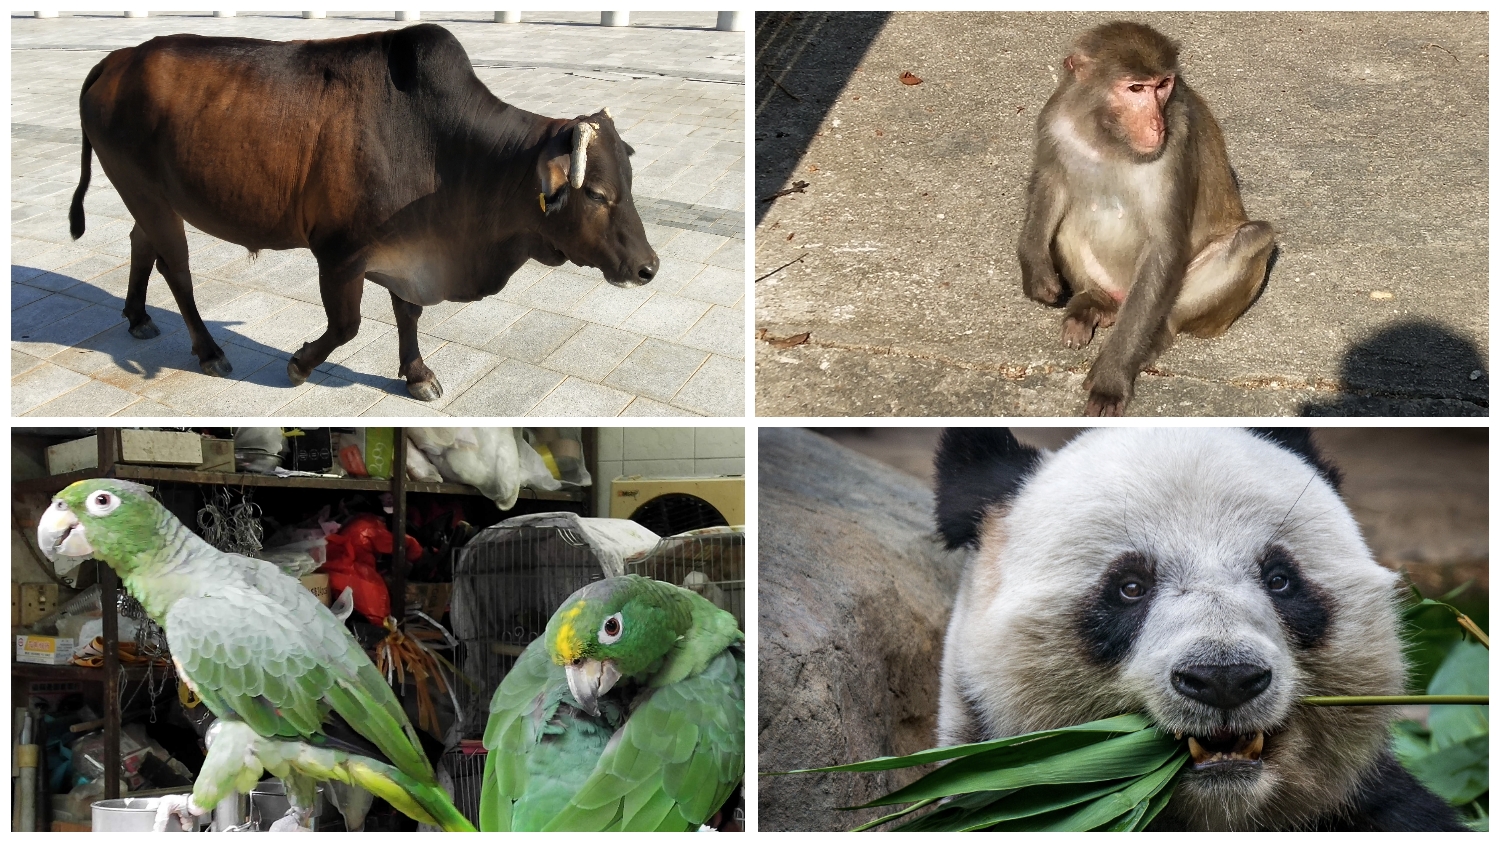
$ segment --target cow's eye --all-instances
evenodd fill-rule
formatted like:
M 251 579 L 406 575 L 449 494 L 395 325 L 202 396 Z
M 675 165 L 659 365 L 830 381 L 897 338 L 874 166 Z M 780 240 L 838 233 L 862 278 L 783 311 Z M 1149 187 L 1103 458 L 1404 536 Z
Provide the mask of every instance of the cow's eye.
M 603 204 L 607 204 L 607 197 L 602 193 L 591 188 L 585 188 L 584 191 L 588 198 L 596 202 Z

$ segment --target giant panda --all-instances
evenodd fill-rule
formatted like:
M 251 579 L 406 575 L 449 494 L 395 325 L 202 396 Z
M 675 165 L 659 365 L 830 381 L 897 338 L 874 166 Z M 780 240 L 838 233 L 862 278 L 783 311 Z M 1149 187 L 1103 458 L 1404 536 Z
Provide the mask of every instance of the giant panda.
M 1172 799 L 1151 830 L 1464 830 L 1456 814 L 1395 762 L 1388 741 L 1392 707 L 1309 707 L 1296 702 L 1308 695 L 1383 695 L 1405 693 L 1405 668 L 1398 628 L 1398 576 L 1376 564 L 1337 488 L 1338 474 L 1315 451 L 1305 430 L 1099 428 L 1086 431 L 1052 454 L 1023 446 L 1006 430 L 952 429 L 943 434 L 935 464 L 938 530 L 950 548 L 973 547 L 945 637 L 937 737 L 941 745 L 980 741 L 1138 711 L 1185 741 L 1192 756 Z

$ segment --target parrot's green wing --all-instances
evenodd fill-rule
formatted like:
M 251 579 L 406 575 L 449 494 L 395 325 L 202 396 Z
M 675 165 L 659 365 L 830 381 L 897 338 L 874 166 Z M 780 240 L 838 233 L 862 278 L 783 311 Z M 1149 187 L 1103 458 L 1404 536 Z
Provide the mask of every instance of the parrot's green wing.
M 734 644 L 712 660 L 702 673 L 657 689 L 631 712 L 620 734 L 607 747 L 592 775 L 563 811 L 559 812 L 543 830 L 598 828 L 627 831 L 692 831 L 708 821 L 742 779 L 744 766 L 744 666 L 742 645 Z
M 711 660 L 703 671 L 687 679 L 648 691 L 611 741 L 612 725 L 625 715 L 617 707 L 602 709 L 600 717 L 590 717 L 573 706 L 562 669 L 551 664 L 536 641 L 507 676 L 493 700 L 484 744 L 489 748 L 481 804 L 480 830 L 690 830 L 708 821 L 744 776 L 744 670 L 742 646 L 736 643 Z
M 331 709 L 357 733 L 375 745 L 402 773 L 423 784 L 435 784 L 435 775 L 398 700 L 350 633 L 308 590 L 267 562 L 225 555 L 225 564 L 250 566 L 246 574 L 253 588 L 229 586 L 172 603 L 165 618 L 168 644 L 182 675 L 217 716 L 243 720 L 263 736 L 308 739 L 316 744 Z

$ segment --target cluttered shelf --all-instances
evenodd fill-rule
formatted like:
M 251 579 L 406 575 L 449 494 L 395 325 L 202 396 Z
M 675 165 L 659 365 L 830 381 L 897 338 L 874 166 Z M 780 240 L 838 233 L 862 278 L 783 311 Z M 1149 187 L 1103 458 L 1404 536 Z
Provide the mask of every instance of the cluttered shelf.
M 206 485 L 255 486 L 363 491 L 389 491 L 392 483 L 389 479 L 306 476 L 290 476 L 286 477 L 245 472 L 216 472 L 143 465 L 116 464 L 114 474 L 118 478 L 140 481 L 169 482 Z M 17 481 L 12 485 L 17 492 L 53 493 L 77 481 L 102 476 L 97 467 L 46 477 Z M 408 481 L 405 486 L 407 492 L 434 494 L 483 495 L 476 487 L 465 484 Z M 578 489 L 551 491 L 521 488 L 520 498 L 537 500 L 586 501 L 586 492 Z
M 18 662 L 12 661 L 11 666 L 12 679 L 21 679 L 33 682 L 105 682 L 105 671 L 101 668 L 86 667 L 78 665 L 52 665 Z M 147 667 L 143 664 L 120 666 L 121 674 L 129 681 L 144 679 L 147 673 Z

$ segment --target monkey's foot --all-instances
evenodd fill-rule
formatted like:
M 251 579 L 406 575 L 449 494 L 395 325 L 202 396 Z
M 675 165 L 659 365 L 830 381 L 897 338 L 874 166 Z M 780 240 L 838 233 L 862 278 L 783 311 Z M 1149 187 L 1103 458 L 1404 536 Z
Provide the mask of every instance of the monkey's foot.
M 1066 348 L 1081 349 L 1088 345 L 1093 338 L 1098 321 L 1097 317 L 1079 316 L 1070 315 L 1064 318 L 1062 325 L 1061 337 L 1062 343 Z
M 210 809 L 199 807 L 192 799 L 191 794 L 171 794 L 160 797 L 154 822 L 153 832 L 164 832 L 172 818 L 176 817 L 182 830 L 186 832 L 196 830 L 197 818 L 208 813 Z

